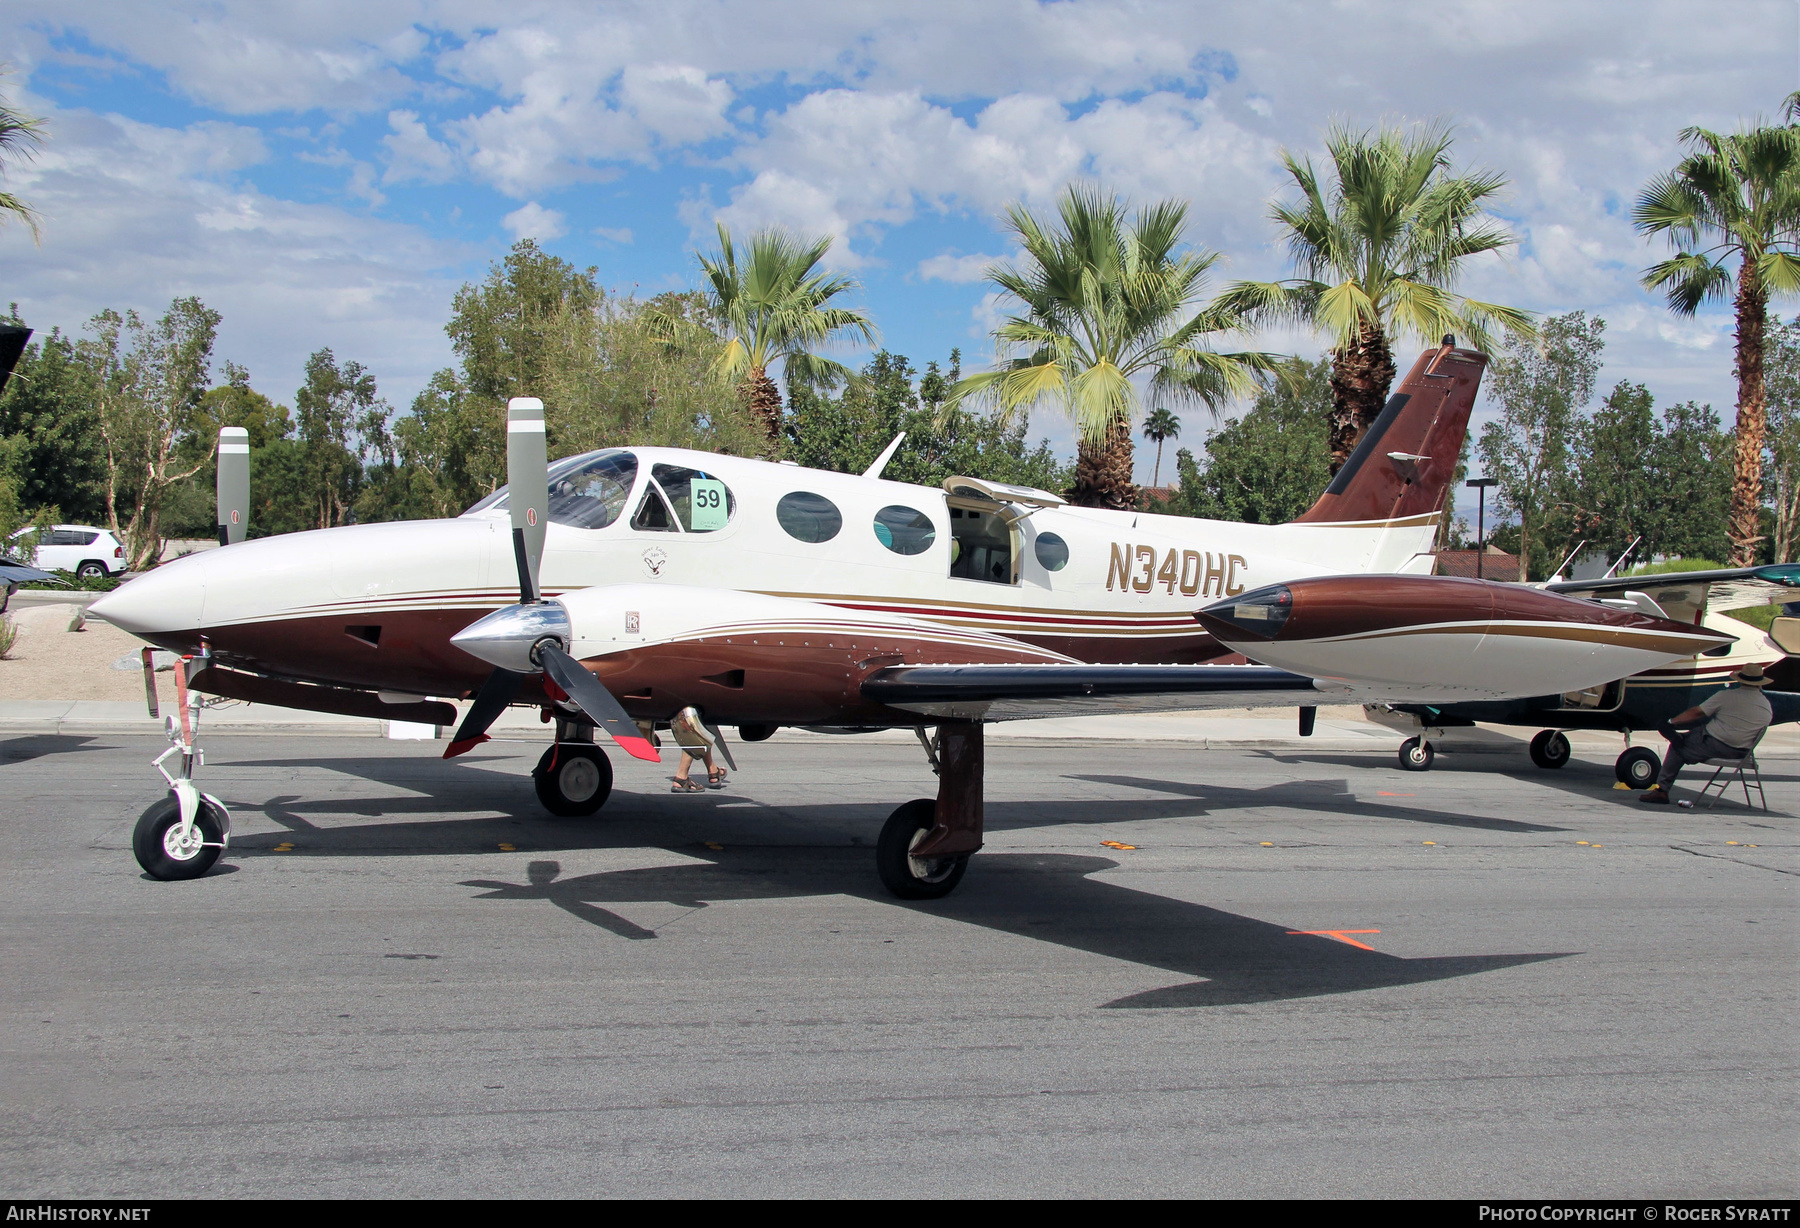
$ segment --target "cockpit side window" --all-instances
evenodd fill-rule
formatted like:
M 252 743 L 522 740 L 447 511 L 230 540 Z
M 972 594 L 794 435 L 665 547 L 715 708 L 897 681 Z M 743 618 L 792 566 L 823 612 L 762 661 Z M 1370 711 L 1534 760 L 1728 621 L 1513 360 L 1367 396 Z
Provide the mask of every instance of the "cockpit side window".
M 620 517 L 636 478 L 638 465 L 635 455 L 627 451 L 612 449 L 563 459 L 552 464 L 548 471 L 549 519 L 556 523 L 584 529 L 605 528 Z M 509 492 L 503 489 L 471 508 L 470 512 L 507 510 L 509 503 Z
M 682 529 L 688 532 L 707 532 L 724 528 L 735 512 L 735 499 L 724 482 L 705 472 L 667 464 L 655 464 L 652 469 L 653 479 L 665 495 Z

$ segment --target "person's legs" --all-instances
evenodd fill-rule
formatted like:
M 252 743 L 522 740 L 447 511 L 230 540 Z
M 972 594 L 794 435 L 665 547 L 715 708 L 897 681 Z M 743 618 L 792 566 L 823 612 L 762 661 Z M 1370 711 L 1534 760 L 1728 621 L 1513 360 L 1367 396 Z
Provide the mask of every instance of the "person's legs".
M 689 774 L 691 766 L 695 761 L 694 755 L 684 748 L 679 761 L 672 788 L 672 792 L 683 792 L 698 791 L 699 787 L 690 781 Z
M 1683 732 L 1670 740 L 1670 745 L 1654 788 L 1667 792 L 1674 782 L 1681 768 L 1689 764 L 1710 759 L 1740 756 L 1746 752 L 1724 743 L 1700 730 Z

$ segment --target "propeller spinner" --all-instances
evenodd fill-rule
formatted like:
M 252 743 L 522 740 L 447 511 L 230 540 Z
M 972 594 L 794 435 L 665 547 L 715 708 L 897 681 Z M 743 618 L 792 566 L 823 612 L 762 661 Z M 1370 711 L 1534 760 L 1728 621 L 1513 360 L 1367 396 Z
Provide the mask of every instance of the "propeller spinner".
M 547 451 L 543 405 L 537 398 L 513 398 L 508 405 L 508 483 L 513 545 L 520 586 L 520 602 L 480 619 L 451 638 L 454 645 L 496 666 L 480 689 L 443 757 L 453 758 L 488 740 L 487 729 L 511 703 L 527 675 L 542 672 L 553 698 L 567 699 L 632 757 L 660 763 L 660 756 L 612 694 L 567 651 L 573 639 L 569 612 L 559 603 L 542 599 L 539 578 L 548 520 Z

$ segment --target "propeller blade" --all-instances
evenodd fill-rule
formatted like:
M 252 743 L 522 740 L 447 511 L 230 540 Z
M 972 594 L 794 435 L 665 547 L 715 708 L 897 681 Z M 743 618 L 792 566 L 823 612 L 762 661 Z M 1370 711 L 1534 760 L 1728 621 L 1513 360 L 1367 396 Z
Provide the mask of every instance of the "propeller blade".
M 734 772 L 739 770 L 730 751 L 720 727 L 714 723 L 705 723 L 704 727 L 713 737 L 716 748 L 724 759 L 728 767 Z
M 247 428 L 226 426 L 220 429 L 218 445 L 216 495 L 218 539 L 221 546 L 238 543 L 244 539 L 248 525 L 248 509 L 250 490 L 250 449 Z
M 525 675 L 498 667 L 489 676 L 480 689 L 443 756 L 446 759 L 458 756 L 489 740 L 485 731 L 508 706 L 522 684 Z
M 536 601 L 540 594 L 538 580 L 548 521 L 547 451 L 543 402 L 535 397 L 516 397 L 507 402 L 507 462 L 509 502 L 516 560 L 518 565 L 522 604 Z
M 541 644 L 537 650 L 538 658 L 550 680 L 560 687 L 579 708 L 629 754 L 642 760 L 661 763 L 659 753 L 642 734 L 615 697 L 602 685 L 594 675 L 560 647 L 552 642 Z

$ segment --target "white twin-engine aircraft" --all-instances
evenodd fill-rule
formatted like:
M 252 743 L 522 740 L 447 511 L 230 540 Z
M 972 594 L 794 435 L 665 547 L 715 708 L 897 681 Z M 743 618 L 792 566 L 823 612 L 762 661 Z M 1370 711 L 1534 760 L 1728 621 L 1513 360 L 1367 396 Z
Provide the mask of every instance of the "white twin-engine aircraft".
M 455 519 L 356 526 L 243 541 L 248 451 L 228 427 L 220 459 L 221 548 L 164 565 L 95 603 L 91 613 L 189 659 L 177 676 L 190 692 L 170 735 L 183 765 L 169 796 L 140 820 L 133 847 L 152 876 L 183 879 L 205 872 L 229 840 L 226 808 L 191 784 L 199 693 L 304 709 L 453 725 L 457 710 L 437 697 L 473 697 L 445 757 L 471 749 L 508 704 L 540 706 L 556 733 L 533 774 L 539 797 L 553 814 L 591 815 L 609 796 L 613 770 L 593 737 L 599 728 L 631 756 L 658 762 L 655 730 L 673 723 L 760 741 L 780 726 L 917 729 L 939 777 L 938 797 L 903 804 L 884 825 L 876 856 L 883 883 L 904 899 L 947 895 L 983 842 L 983 722 L 1041 716 L 1212 707 L 1299 706 L 1303 733 L 1317 703 L 1433 703 L 1543 695 L 1599 684 L 1730 642 L 1711 629 L 1517 586 L 1432 576 L 1432 548 L 1486 358 L 1446 340 L 1423 354 L 1318 503 L 1294 523 L 1263 526 L 1071 507 L 1050 493 L 955 477 L 941 491 L 879 479 L 892 448 L 863 476 L 664 448 L 613 448 L 547 464 L 542 404 L 519 398 L 508 405 L 508 486 Z M 1236 650 L 1262 664 L 1207 665 Z

